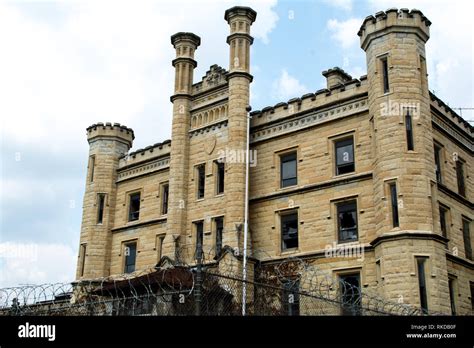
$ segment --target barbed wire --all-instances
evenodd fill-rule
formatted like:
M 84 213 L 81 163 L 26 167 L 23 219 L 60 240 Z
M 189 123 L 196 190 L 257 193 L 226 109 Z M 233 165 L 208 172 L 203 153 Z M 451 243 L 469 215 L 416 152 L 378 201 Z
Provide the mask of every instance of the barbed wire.
M 245 285 L 246 315 L 433 315 L 410 305 L 387 300 L 363 287 L 359 279 L 358 284 L 348 282 L 327 271 L 320 269 L 310 261 L 292 257 L 277 261 L 259 261 L 272 259 L 262 250 L 248 250 L 248 271 L 247 280 L 243 280 L 241 251 L 227 246 L 217 251 L 213 248 L 203 249 L 200 270 L 195 246 L 181 246 L 176 253 L 176 259 L 162 258 L 157 267 L 135 272 L 96 279 L 80 280 L 69 283 L 30 285 L 0 289 L 0 315 L 195 315 L 242 315 L 243 290 Z

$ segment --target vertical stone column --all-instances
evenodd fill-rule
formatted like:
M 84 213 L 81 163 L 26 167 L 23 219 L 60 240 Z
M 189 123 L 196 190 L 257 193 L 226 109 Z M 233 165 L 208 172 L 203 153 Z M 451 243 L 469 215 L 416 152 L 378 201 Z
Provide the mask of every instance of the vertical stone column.
M 391 9 L 366 18 L 359 32 L 361 47 L 366 52 L 367 64 L 369 111 L 374 120 L 375 132 L 374 136 L 377 156 L 374 160 L 374 199 L 376 230 L 376 254 L 380 256 L 382 262 L 391 265 L 383 268 L 388 272 L 384 274 L 384 292 L 389 299 L 394 300 L 402 299 L 406 303 L 419 305 L 418 281 L 415 260 L 416 256 L 426 256 L 430 259 L 426 264 L 426 276 L 428 287 L 428 310 L 442 311 L 447 310 L 447 278 L 446 261 L 442 251 L 443 238 L 434 233 L 434 226 L 431 185 L 435 182 L 435 172 L 429 91 L 426 80 L 425 44 L 429 38 L 429 27 L 431 23 L 419 10 Z M 392 222 L 390 192 L 387 184 L 391 182 L 396 182 L 399 213 L 399 226 L 393 226 Z M 406 125 L 407 109 L 411 115 L 413 135 L 413 149 L 408 148 Z
M 117 123 L 113 124 L 109 123 L 98 123 L 87 128 L 88 141 L 90 146 L 88 167 L 83 205 L 83 215 L 82 219 L 80 243 L 86 245 L 85 255 L 81 255 L 81 248 L 77 266 L 76 279 L 96 278 L 108 276 L 110 271 L 111 245 L 111 230 L 115 216 L 117 170 L 120 157 L 128 152 L 132 145 L 134 137 L 133 130 Z M 99 194 L 105 195 L 102 223 L 98 222 Z
M 250 8 L 237 6 L 227 10 L 224 17 L 230 27 L 230 34 L 227 39 L 230 49 L 230 58 L 228 78 L 229 89 L 228 112 L 228 142 L 227 147 L 232 151 L 243 154 L 246 149 L 247 137 L 247 108 L 249 104 L 249 86 L 253 78 L 250 74 L 250 47 L 254 41 L 250 34 L 250 28 L 256 17 L 256 12 Z M 236 162 L 226 161 L 226 205 L 224 245 L 243 248 L 243 228 L 245 204 L 245 177 L 246 171 L 245 162 Z
M 189 138 L 190 116 L 191 99 L 193 78 L 193 72 L 198 63 L 194 59 L 194 52 L 200 44 L 200 39 L 196 34 L 181 32 L 171 36 L 171 42 L 176 50 L 176 58 L 172 63 L 175 68 L 175 87 L 174 94 L 171 98 L 173 105 L 172 136 L 171 149 L 169 189 L 169 207 L 167 223 L 167 233 L 163 245 L 163 255 L 174 259 L 176 250 L 175 247 L 179 244 L 179 240 L 184 240 L 187 228 L 186 224 L 188 203 L 187 199 L 189 179 Z

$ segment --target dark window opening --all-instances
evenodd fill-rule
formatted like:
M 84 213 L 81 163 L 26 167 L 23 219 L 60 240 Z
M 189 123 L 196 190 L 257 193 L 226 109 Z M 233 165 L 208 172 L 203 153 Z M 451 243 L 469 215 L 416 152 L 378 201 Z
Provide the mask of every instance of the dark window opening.
M 85 264 L 86 254 L 87 244 L 81 244 L 80 249 L 81 267 L 80 276 L 82 277 L 84 274 L 85 268 Z
M 162 256 L 163 246 L 163 244 L 165 237 L 164 235 L 158 235 L 156 241 L 156 246 L 155 246 L 157 253 L 157 259 L 159 262 Z
M 204 198 L 205 190 L 205 166 L 204 164 L 197 166 L 198 185 L 197 198 L 199 199 Z
M 346 174 L 355 171 L 354 155 L 353 137 L 335 142 L 336 156 L 336 175 Z
M 466 195 L 465 188 L 464 167 L 464 163 L 461 159 L 457 158 L 459 159 L 456 162 L 456 173 L 457 177 L 458 193 L 463 196 L 465 196 Z
M 216 238 L 216 255 L 220 255 L 220 254 L 222 250 L 223 234 L 224 223 L 223 225 L 223 218 L 221 217 L 215 218 L 215 222 Z
M 406 137 L 407 139 L 407 149 L 410 150 L 414 150 L 413 128 L 412 121 L 412 117 L 409 110 L 407 108 L 407 112 L 405 118 Z
M 135 221 L 139 219 L 140 203 L 140 193 L 134 193 L 130 195 L 129 208 L 129 221 Z
M 474 282 L 470 282 L 470 287 L 471 303 L 471 311 L 473 311 L 474 313 Z
M 434 146 L 434 150 L 435 168 L 436 178 L 437 182 L 442 183 L 441 161 L 441 147 L 435 144 Z
M 399 215 L 398 204 L 397 191 L 396 184 L 394 183 L 389 184 L 391 200 L 392 212 L 392 221 L 393 227 L 399 227 Z
M 169 191 L 169 186 L 168 184 L 164 184 L 162 187 L 162 215 L 166 215 L 168 212 Z
M 217 185 L 216 192 L 217 194 L 221 194 L 224 193 L 224 186 L 225 168 L 225 164 L 220 162 L 217 162 Z
M 133 243 L 129 243 L 124 246 L 125 261 L 124 268 L 124 273 L 131 273 L 135 271 L 136 260 L 137 248 L 137 244 L 138 243 L 134 242 Z
M 360 273 L 354 274 L 340 275 L 340 287 L 342 307 L 342 315 L 361 315 L 361 298 L 360 277 Z
M 94 177 L 95 161 L 95 156 L 93 155 L 94 156 L 90 156 L 89 167 L 90 165 L 90 182 L 92 182 L 94 181 Z
M 463 219 L 462 224 L 463 237 L 465 249 L 465 254 L 467 259 L 472 260 L 473 260 L 472 253 L 472 249 L 470 231 L 470 221 L 466 219 Z
M 450 277 L 448 280 L 449 290 L 450 297 L 451 313 L 452 315 L 456 315 L 455 295 L 455 281 L 454 279 Z
M 296 213 L 281 215 L 281 222 L 282 244 L 282 250 L 292 249 L 298 247 L 298 214 Z
M 417 259 L 416 257 L 418 275 L 419 289 L 420 302 L 420 306 L 422 310 L 425 315 L 428 311 L 427 294 L 426 284 L 425 269 L 426 258 L 422 257 L 418 257 Z
M 204 221 L 194 222 L 196 234 L 196 250 L 195 252 L 197 261 L 202 259 L 203 245 L 203 222 Z
M 295 151 L 293 153 L 280 156 L 281 168 L 280 167 L 281 175 L 281 188 L 292 186 L 297 184 L 297 155 Z
M 443 237 L 447 238 L 447 214 L 448 210 L 442 206 L 439 207 L 440 222 L 440 226 L 442 234 Z
M 389 86 L 388 66 L 388 60 L 385 56 L 385 58 L 381 59 L 382 66 L 383 82 L 384 94 L 389 92 L 390 91 Z
M 283 315 L 292 316 L 298 316 L 300 313 L 300 298 L 299 294 L 300 288 L 300 284 L 299 280 L 288 280 L 283 283 L 282 299 L 282 303 Z
M 339 242 L 347 242 L 354 241 L 358 239 L 357 214 L 357 205 L 355 200 L 350 201 L 338 203 L 337 205 L 338 227 L 338 236 Z
M 105 202 L 105 194 L 98 194 L 98 205 L 97 220 L 97 224 L 101 224 L 103 223 L 103 219 Z

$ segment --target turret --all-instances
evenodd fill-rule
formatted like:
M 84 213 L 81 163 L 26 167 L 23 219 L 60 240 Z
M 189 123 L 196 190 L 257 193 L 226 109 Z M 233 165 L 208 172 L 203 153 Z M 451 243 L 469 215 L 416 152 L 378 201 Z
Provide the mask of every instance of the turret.
M 134 134 L 133 130 L 117 123 L 98 123 L 87 128 L 87 139 L 89 143 L 89 156 L 87 177 L 83 205 L 83 217 L 82 221 L 78 264 L 76 278 L 94 278 L 109 276 L 111 241 L 111 225 L 114 219 L 114 211 L 116 196 L 116 183 L 119 158 L 128 152 L 132 145 Z
M 429 38 L 430 21 L 418 10 L 390 9 L 365 18 L 359 32 L 361 47 L 366 52 L 370 122 L 375 150 L 374 165 L 374 196 L 376 239 L 373 243 L 377 260 L 390 265 L 384 275 L 383 295 L 392 300 L 400 300 L 438 311 L 447 311 L 447 276 L 443 238 L 435 233 L 435 227 L 433 193 L 435 188 L 433 144 L 429 94 L 427 80 L 425 45 Z M 424 297 L 419 287 L 423 285 L 426 290 Z
M 189 177 L 189 135 L 190 119 L 191 97 L 194 69 L 197 65 L 194 56 L 195 51 L 200 44 L 200 38 L 196 35 L 192 33 L 181 32 L 171 36 L 171 42 L 176 50 L 176 58 L 172 63 L 175 69 L 175 85 L 174 94 L 171 98 L 173 106 L 172 135 L 169 184 L 170 198 L 167 225 L 167 234 L 164 241 L 163 248 L 163 255 L 174 257 L 179 240 L 184 238 L 186 231 L 187 206 Z
M 256 12 L 248 7 L 235 6 L 227 10 L 224 17 L 230 28 L 230 35 L 226 38 L 230 48 L 228 83 L 229 96 L 228 103 L 228 148 L 239 153 L 246 150 L 247 136 L 247 122 L 249 122 L 247 115 L 247 109 L 249 105 L 249 86 L 252 79 L 250 72 L 250 47 L 254 41 L 249 31 L 256 18 Z M 246 171 L 245 162 L 233 163 L 226 160 L 226 209 L 225 230 L 230 232 L 225 234 L 223 243 L 232 247 L 242 248 L 244 239 L 239 237 L 243 227 L 245 207 L 245 175 Z

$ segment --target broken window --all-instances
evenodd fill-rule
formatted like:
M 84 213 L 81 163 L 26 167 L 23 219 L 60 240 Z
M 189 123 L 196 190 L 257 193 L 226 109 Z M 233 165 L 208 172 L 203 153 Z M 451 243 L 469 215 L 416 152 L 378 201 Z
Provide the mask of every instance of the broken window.
M 129 221 L 135 221 L 139 219 L 140 203 L 140 193 L 138 192 L 136 193 L 130 194 L 129 203 Z
M 338 230 L 338 236 L 339 242 L 347 242 L 354 241 L 358 239 L 357 214 L 357 205 L 356 200 L 342 202 L 337 204 Z
M 339 276 L 341 281 L 340 286 L 342 309 L 342 315 L 361 315 L 361 299 L 360 276 L 358 272 L 353 274 L 345 274 Z
M 281 223 L 282 245 L 282 250 L 292 249 L 298 247 L 298 214 L 295 212 L 293 213 L 281 215 Z
M 161 211 L 162 215 L 166 215 L 168 213 L 168 209 L 169 191 L 169 184 L 163 184 L 162 187 L 162 198 L 161 202 L 162 207 Z

